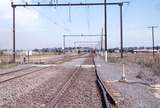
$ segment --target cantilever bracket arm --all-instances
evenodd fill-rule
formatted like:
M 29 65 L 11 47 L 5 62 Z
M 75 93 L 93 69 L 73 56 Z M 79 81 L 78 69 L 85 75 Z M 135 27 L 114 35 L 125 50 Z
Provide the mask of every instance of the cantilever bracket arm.
M 55 4 L 54 2 L 54 4 L 50 3 L 39 3 L 41 2 L 35 3 L 27 3 L 29 2 L 23 3 L 15 3 L 11 2 L 11 6 L 13 7 L 17 7 L 17 6 L 21 7 L 25 7 L 29 6 L 27 7 L 32 6 L 62 6 L 60 7 L 67 6 L 94 6 L 109 5 L 123 5 L 125 3 L 130 3 L 128 2 L 122 2 L 108 3 L 64 3 L 60 4 L 59 2 L 59 4 Z

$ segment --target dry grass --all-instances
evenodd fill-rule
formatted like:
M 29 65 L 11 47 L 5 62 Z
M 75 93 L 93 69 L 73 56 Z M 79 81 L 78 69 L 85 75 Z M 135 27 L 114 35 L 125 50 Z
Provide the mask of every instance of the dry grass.
M 160 54 L 155 54 L 154 59 L 152 53 L 137 53 L 133 54 L 129 53 L 131 54 L 125 54 L 124 57 L 123 61 L 120 57 L 120 54 L 115 54 L 111 53 L 113 54 L 109 54 L 109 61 L 112 62 L 116 63 L 119 62 L 117 63 L 122 62 L 130 62 L 135 63 L 146 66 L 147 67 L 151 68 L 156 75 L 160 76 Z
M 55 53 L 39 53 L 41 54 L 36 54 L 29 56 L 29 61 L 31 62 L 36 61 L 40 61 L 48 59 L 56 55 Z M 11 54 L 4 54 L 0 56 L 0 65 L 7 65 L 12 63 L 13 57 Z M 24 55 L 16 55 L 16 62 L 19 63 L 23 62 L 25 56 L 27 62 L 28 58 L 28 56 Z
M 125 57 L 126 60 L 132 62 L 134 62 L 139 63 L 137 62 L 142 63 L 140 62 L 148 64 L 157 63 L 159 64 L 160 62 L 160 54 L 155 54 L 154 59 L 152 53 L 138 53 L 136 54 L 126 54 Z

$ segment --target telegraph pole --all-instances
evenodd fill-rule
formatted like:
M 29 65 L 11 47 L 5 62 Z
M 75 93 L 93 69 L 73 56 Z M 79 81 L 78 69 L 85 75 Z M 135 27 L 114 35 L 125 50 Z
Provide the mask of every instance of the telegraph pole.
M 155 44 L 154 39 L 154 29 L 158 27 L 159 26 L 150 26 L 147 28 L 151 28 L 152 32 L 152 43 L 153 55 L 153 59 L 155 55 L 154 48 L 154 42 Z

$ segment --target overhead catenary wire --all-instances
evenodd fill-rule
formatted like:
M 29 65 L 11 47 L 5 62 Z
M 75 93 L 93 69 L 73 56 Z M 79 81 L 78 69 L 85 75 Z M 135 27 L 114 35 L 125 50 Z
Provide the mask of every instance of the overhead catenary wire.
M 42 13 L 43 15 L 42 16 L 44 17 L 53 24 L 59 26 L 60 28 L 63 28 L 64 30 L 68 32 L 71 31 L 68 28 L 66 28 L 63 26 L 59 24 L 57 22 L 54 22 L 49 17 Z M 40 13 L 40 11 L 37 10 L 36 8 L 32 7 L 34 10 L 36 10 L 37 12 Z M 57 3 L 58 4 L 58 0 L 54 0 L 54 3 Z M 22 2 L 26 2 L 26 0 L 21 0 Z M 50 3 L 53 3 L 53 0 L 50 0 Z M 34 0 L 31 1 L 33 4 Z M 29 9 L 29 8 L 26 8 Z M 44 16 L 43 15 L 44 15 Z
M 71 30 L 68 28 L 67 28 L 60 24 L 54 21 L 53 23 L 53 21 L 48 15 L 47 17 L 45 13 L 41 13 L 46 16 L 42 16 L 44 17 L 55 25 L 56 25 L 63 29 L 69 33 Z M 62 20 L 59 14 L 59 12 L 57 12 L 56 15 L 57 18 L 58 16 L 61 21 L 62 23 L 63 21 L 63 25 L 65 23 L 64 20 Z M 52 0 L 48 3 L 52 4 L 53 2 L 54 4 L 58 3 L 58 0 L 53 0 L 55 1 Z M 34 8 L 38 13 L 39 11 L 35 8 L 33 6 L 33 10 Z M 68 22 L 71 22 L 71 11 L 69 17 L 70 15 L 70 21 Z M 55 5 L 54 9 L 57 10 L 56 6 Z
M 64 30 L 68 32 L 69 32 L 71 31 L 67 28 L 66 28 L 58 23 L 54 21 L 48 16 L 46 14 L 42 13 L 43 12 L 36 9 L 37 8 L 32 7 L 32 9 L 33 9 L 39 13 L 40 13 L 42 17 L 43 17 L 53 24 Z M 30 8 L 25 8 L 28 9 L 30 10 Z

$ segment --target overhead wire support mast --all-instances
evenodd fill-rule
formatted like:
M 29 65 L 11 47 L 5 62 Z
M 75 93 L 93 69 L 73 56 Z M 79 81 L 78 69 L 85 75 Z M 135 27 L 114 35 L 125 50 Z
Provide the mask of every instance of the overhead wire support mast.
M 121 54 L 121 58 L 123 58 L 123 21 L 122 8 L 123 4 L 119 4 L 120 8 L 120 33 L 121 47 L 121 52 L 120 50 Z
M 108 34 L 107 29 L 107 7 L 108 6 L 104 5 L 104 33 L 105 37 L 104 35 L 105 44 L 104 42 L 105 46 L 104 44 L 105 49 L 104 47 L 105 51 L 105 60 L 107 63 L 108 59 L 108 55 L 107 48 L 108 50 L 107 45 L 108 44 L 107 37 Z M 104 0 L 105 5 L 107 2 L 107 0 Z
M 13 58 L 12 62 L 14 62 L 15 64 L 16 60 L 16 53 L 15 46 L 16 48 L 15 43 L 15 10 L 16 6 L 12 6 L 13 10 Z M 13 2 L 12 3 L 13 5 Z
M 103 3 L 95 3 L 97 2 L 93 3 L 59 3 L 58 4 L 58 0 L 56 0 L 57 2 L 55 3 L 49 2 L 51 3 L 39 3 L 41 2 L 35 3 L 27 3 L 29 2 L 23 3 L 15 3 L 11 2 L 11 6 L 13 9 L 13 45 L 14 43 L 13 48 L 13 62 L 15 62 L 15 52 L 16 54 L 15 45 L 15 8 L 18 7 L 29 7 L 36 6 L 34 7 L 38 6 L 36 7 L 41 6 L 50 6 L 59 7 L 76 6 L 74 7 L 79 6 L 105 6 L 106 8 L 106 5 L 120 5 L 120 6 L 124 4 L 125 3 L 129 4 L 128 3 L 130 2 L 118 2 L 110 3 L 106 3 L 106 1 Z M 107 49 L 107 38 L 105 38 L 105 49 Z M 105 28 L 106 32 L 107 32 L 107 24 L 104 25 L 106 25 Z M 107 34 L 107 33 L 104 34 L 108 35 Z M 106 14 L 106 11 L 105 12 Z

